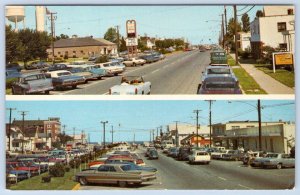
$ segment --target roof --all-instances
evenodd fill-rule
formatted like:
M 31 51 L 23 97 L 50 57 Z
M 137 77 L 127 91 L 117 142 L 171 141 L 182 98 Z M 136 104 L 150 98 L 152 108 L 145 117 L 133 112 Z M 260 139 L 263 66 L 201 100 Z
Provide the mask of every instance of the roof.
M 54 42 L 54 47 L 57 48 L 75 47 L 90 46 L 106 46 L 107 44 L 97 40 L 90 37 L 85 37 L 83 38 L 77 38 L 61 39 L 57 41 Z
M 116 44 L 105 39 L 101 38 L 95 38 L 95 40 L 96 40 L 103 43 L 103 44 L 108 45 L 116 45 Z
M 44 126 L 44 120 L 24 120 L 24 127 L 33 126 Z M 23 121 L 21 120 L 14 120 L 12 123 L 12 124 L 21 128 L 23 124 Z

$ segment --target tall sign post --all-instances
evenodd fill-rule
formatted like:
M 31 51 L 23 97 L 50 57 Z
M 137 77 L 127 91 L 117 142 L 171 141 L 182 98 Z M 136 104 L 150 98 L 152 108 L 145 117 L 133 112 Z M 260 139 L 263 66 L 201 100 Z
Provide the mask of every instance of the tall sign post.
M 134 20 L 127 20 L 126 23 L 126 30 L 127 34 L 126 43 L 128 54 L 129 57 L 133 57 L 133 56 L 137 55 L 137 50 L 138 42 L 136 28 L 136 21 Z

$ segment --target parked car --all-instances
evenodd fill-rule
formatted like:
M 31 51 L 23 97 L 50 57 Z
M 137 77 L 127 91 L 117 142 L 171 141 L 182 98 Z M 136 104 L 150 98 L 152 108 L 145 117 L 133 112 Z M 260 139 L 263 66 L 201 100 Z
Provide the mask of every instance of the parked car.
M 66 65 L 68 64 L 58 63 L 60 64 L 56 64 L 49 66 L 48 71 L 47 69 L 48 72 L 62 70 L 70 70 L 71 68 Z
M 12 84 L 12 92 L 14 95 L 17 94 L 24 95 L 28 94 L 44 92 L 45 94 L 49 94 L 50 91 L 54 89 L 53 85 L 52 84 L 52 80 L 48 78 L 46 78 L 45 74 L 41 73 L 30 73 L 26 74 L 22 74 L 19 78 L 18 81 Z
M 151 172 L 157 172 L 157 169 L 153 167 L 145 166 L 139 166 L 136 164 L 132 162 L 117 162 L 119 163 L 113 162 L 109 162 L 105 164 L 125 164 L 130 165 L 132 170 L 142 171 Z
M 191 153 L 191 148 L 189 147 L 180 147 L 179 150 L 177 159 L 180 160 L 189 160 L 189 156 Z
M 268 168 L 275 168 L 280 169 L 284 167 L 289 167 L 294 168 L 295 166 L 295 158 L 290 157 L 290 155 L 289 154 L 279 153 L 269 153 L 271 154 L 267 154 L 264 158 L 256 158 L 252 164 L 250 165 L 254 164 L 259 167 Z
M 6 69 L 13 69 L 18 71 L 19 73 L 21 70 L 22 69 L 18 63 L 10 63 L 6 65 Z
M 150 153 L 150 151 L 155 150 L 156 152 L 156 148 L 154 147 L 147 147 L 145 154 L 145 157 L 148 157 Z
M 121 74 L 120 69 L 120 67 L 114 66 L 111 65 L 112 62 L 107 62 L 105 63 L 96 64 L 95 63 L 94 68 L 98 68 L 105 69 L 106 71 L 106 75 L 104 76 L 117 76 L 120 72 Z
M 150 150 L 148 157 L 148 159 L 158 159 L 159 158 L 157 150 Z
M 143 59 L 147 62 L 145 63 L 150 63 L 159 61 L 160 60 L 160 56 L 158 56 L 153 54 L 150 54 L 146 55 L 139 57 Z
M 139 171 L 133 170 L 131 166 L 126 164 L 104 164 L 106 165 L 102 165 L 96 170 L 89 170 L 80 172 L 75 174 L 75 180 L 81 184 L 82 185 L 86 185 L 89 183 L 104 183 L 117 184 L 121 187 L 126 187 L 128 183 L 132 184 L 136 184 L 140 185 L 144 182 L 149 181 L 156 179 L 156 177 L 155 173 L 152 173 L 144 171 Z
M 80 76 L 84 78 L 85 79 L 85 83 L 88 83 L 88 81 L 94 80 L 98 78 L 98 76 L 90 72 L 84 68 L 82 67 L 76 67 L 78 68 L 74 68 L 70 69 L 70 72 L 74 75 Z
M 125 66 L 135 66 L 139 65 L 143 66 L 146 62 L 144 59 L 136 58 L 131 58 L 124 60 L 123 63 Z
M 228 153 L 223 155 L 222 158 L 224 160 L 233 160 L 237 161 L 241 159 L 244 155 L 244 151 L 238 150 L 232 150 L 228 151 Z
M 200 94 L 242 94 L 242 92 L 239 86 L 239 83 L 236 78 L 232 76 L 216 75 L 207 75 L 203 82 L 200 84 L 199 84 L 197 93 Z
M 191 155 L 189 155 L 189 162 L 190 164 L 199 163 L 209 164 L 211 160 L 211 156 L 207 152 L 200 150 L 193 150 Z
M 25 69 L 29 70 L 34 69 L 41 69 L 46 68 L 50 65 L 45 62 L 41 61 L 36 61 L 34 62 L 29 63 L 31 64 L 25 65 Z
M 85 82 L 85 78 L 81 76 L 73 75 L 70 71 L 64 70 L 60 70 L 56 71 L 46 72 L 47 77 L 52 78 L 52 83 L 55 89 L 63 89 L 68 87 L 72 87 L 74 90 L 77 86 L 77 85 L 81 84 Z
M 110 88 L 109 90 L 109 94 L 112 95 L 149 95 L 151 92 L 151 83 L 149 82 L 145 82 L 143 78 L 144 77 L 136 76 L 125 76 L 121 78 L 121 83 L 120 85 L 116 85 Z
M 205 71 L 202 72 L 202 83 L 208 76 L 215 75 L 221 75 L 227 77 L 232 77 L 237 79 L 234 74 L 232 69 L 230 68 L 232 67 L 226 66 L 210 66 L 206 67 Z
M 253 151 L 244 153 L 243 157 L 241 158 L 241 162 L 242 161 L 244 165 L 250 165 L 255 159 L 256 158 L 261 158 L 265 156 L 266 154 L 265 155 L 264 151 L 256 151 L 252 152 Z
M 221 49 L 215 49 L 217 50 L 213 50 L 211 53 L 210 60 L 211 60 L 211 64 L 225 64 L 229 63 L 227 61 L 227 55 L 225 51 Z
M 170 148 L 169 149 L 169 150 L 167 154 L 167 156 L 168 156 L 172 157 L 177 155 L 178 153 L 177 148 L 176 147 L 172 147 Z
M 11 79 L 16 79 L 20 77 L 21 75 L 22 74 L 18 71 L 16 70 L 18 69 L 6 69 L 6 80 Z
M 223 155 L 228 153 L 230 150 L 220 150 L 218 151 L 212 152 L 211 154 L 211 158 L 214 159 L 218 159 L 219 160 L 220 158 L 221 160 Z

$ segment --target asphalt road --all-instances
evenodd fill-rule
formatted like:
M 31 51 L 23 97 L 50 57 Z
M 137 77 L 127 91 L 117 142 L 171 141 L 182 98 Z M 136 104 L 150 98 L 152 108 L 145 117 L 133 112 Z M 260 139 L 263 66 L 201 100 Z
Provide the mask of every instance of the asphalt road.
M 177 161 L 170 157 L 168 157 L 160 152 L 159 159 L 157 160 L 148 160 L 143 157 L 143 151 L 140 150 L 140 156 L 144 158 L 147 166 L 152 166 L 158 168 L 157 179 L 139 186 L 132 186 L 125 188 L 120 188 L 115 185 L 97 185 L 81 186 L 80 190 L 122 190 L 126 189 L 130 190 L 134 189 L 149 190 L 159 189 L 178 190 L 194 189 L 203 190 L 213 189 L 224 190 L 226 189 L 231 190 L 251 190 L 256 189 L 260 190 L 267 189 L 292 189 L 295 182 L 295 169 L 283 169 L 279 170 L 275 169 L 263 169 L 244 166 L 240 161 L 224 161 L 214 160 L 208 165 L 203 165 L 199 164 L 195 165 L 191 165 L 184 161 Z
M 172 55 L 168 56 L 164 60 L 142 66 L 134 67 L 127 67 L 127 70 L 122 74 L 129 76 L 143 76 L 145 81 L 150 81 L 152 86 L 151 90 L 151 94 L 196 94 L 197 88 L 201 78 L 202 72 L 209 63 L 210 61 L 209 56 L 209 52 L 202 52 L 202 53 L 197 50 L 194 51 L 177 53 Z M 114 77 L 105 77 L 104 80 L 95 81 L 91 81 L 87 84 L 79 85 L 77 89 L 70 89 L 62 91 L 51 91 L 50 94 L 59 95 L 64 94 L 73 95 L 98 95 L 107 94 L 110 87 L 120 84 L 120 82 L 122 75 Z

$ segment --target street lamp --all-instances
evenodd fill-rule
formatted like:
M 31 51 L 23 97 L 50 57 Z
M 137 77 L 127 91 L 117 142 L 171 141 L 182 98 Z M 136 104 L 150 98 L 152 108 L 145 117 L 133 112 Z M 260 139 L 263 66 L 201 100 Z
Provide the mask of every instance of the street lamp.
M 105 150 L 106 145 L 105 147 L 105 124 L 109 122 L 107 121 L 101 121 L 101 122 L 103 125 L 103 147 Z
M 257 108 L 258 116 L 258 122 L 259 138 L 259 150 L 262 151 L 262 134 L 261 130 L 262 132 L 261 125 L 261 104 L 260 99 L 256 100 L 258 101 L 256 106 L 252 104 L 245 102 L 241 101 L 237 101 L 235 102 L 243 103 L 255 108 L 256 110 Z M 231 103 L 231 101 L 228 101 L 228 103 Z

